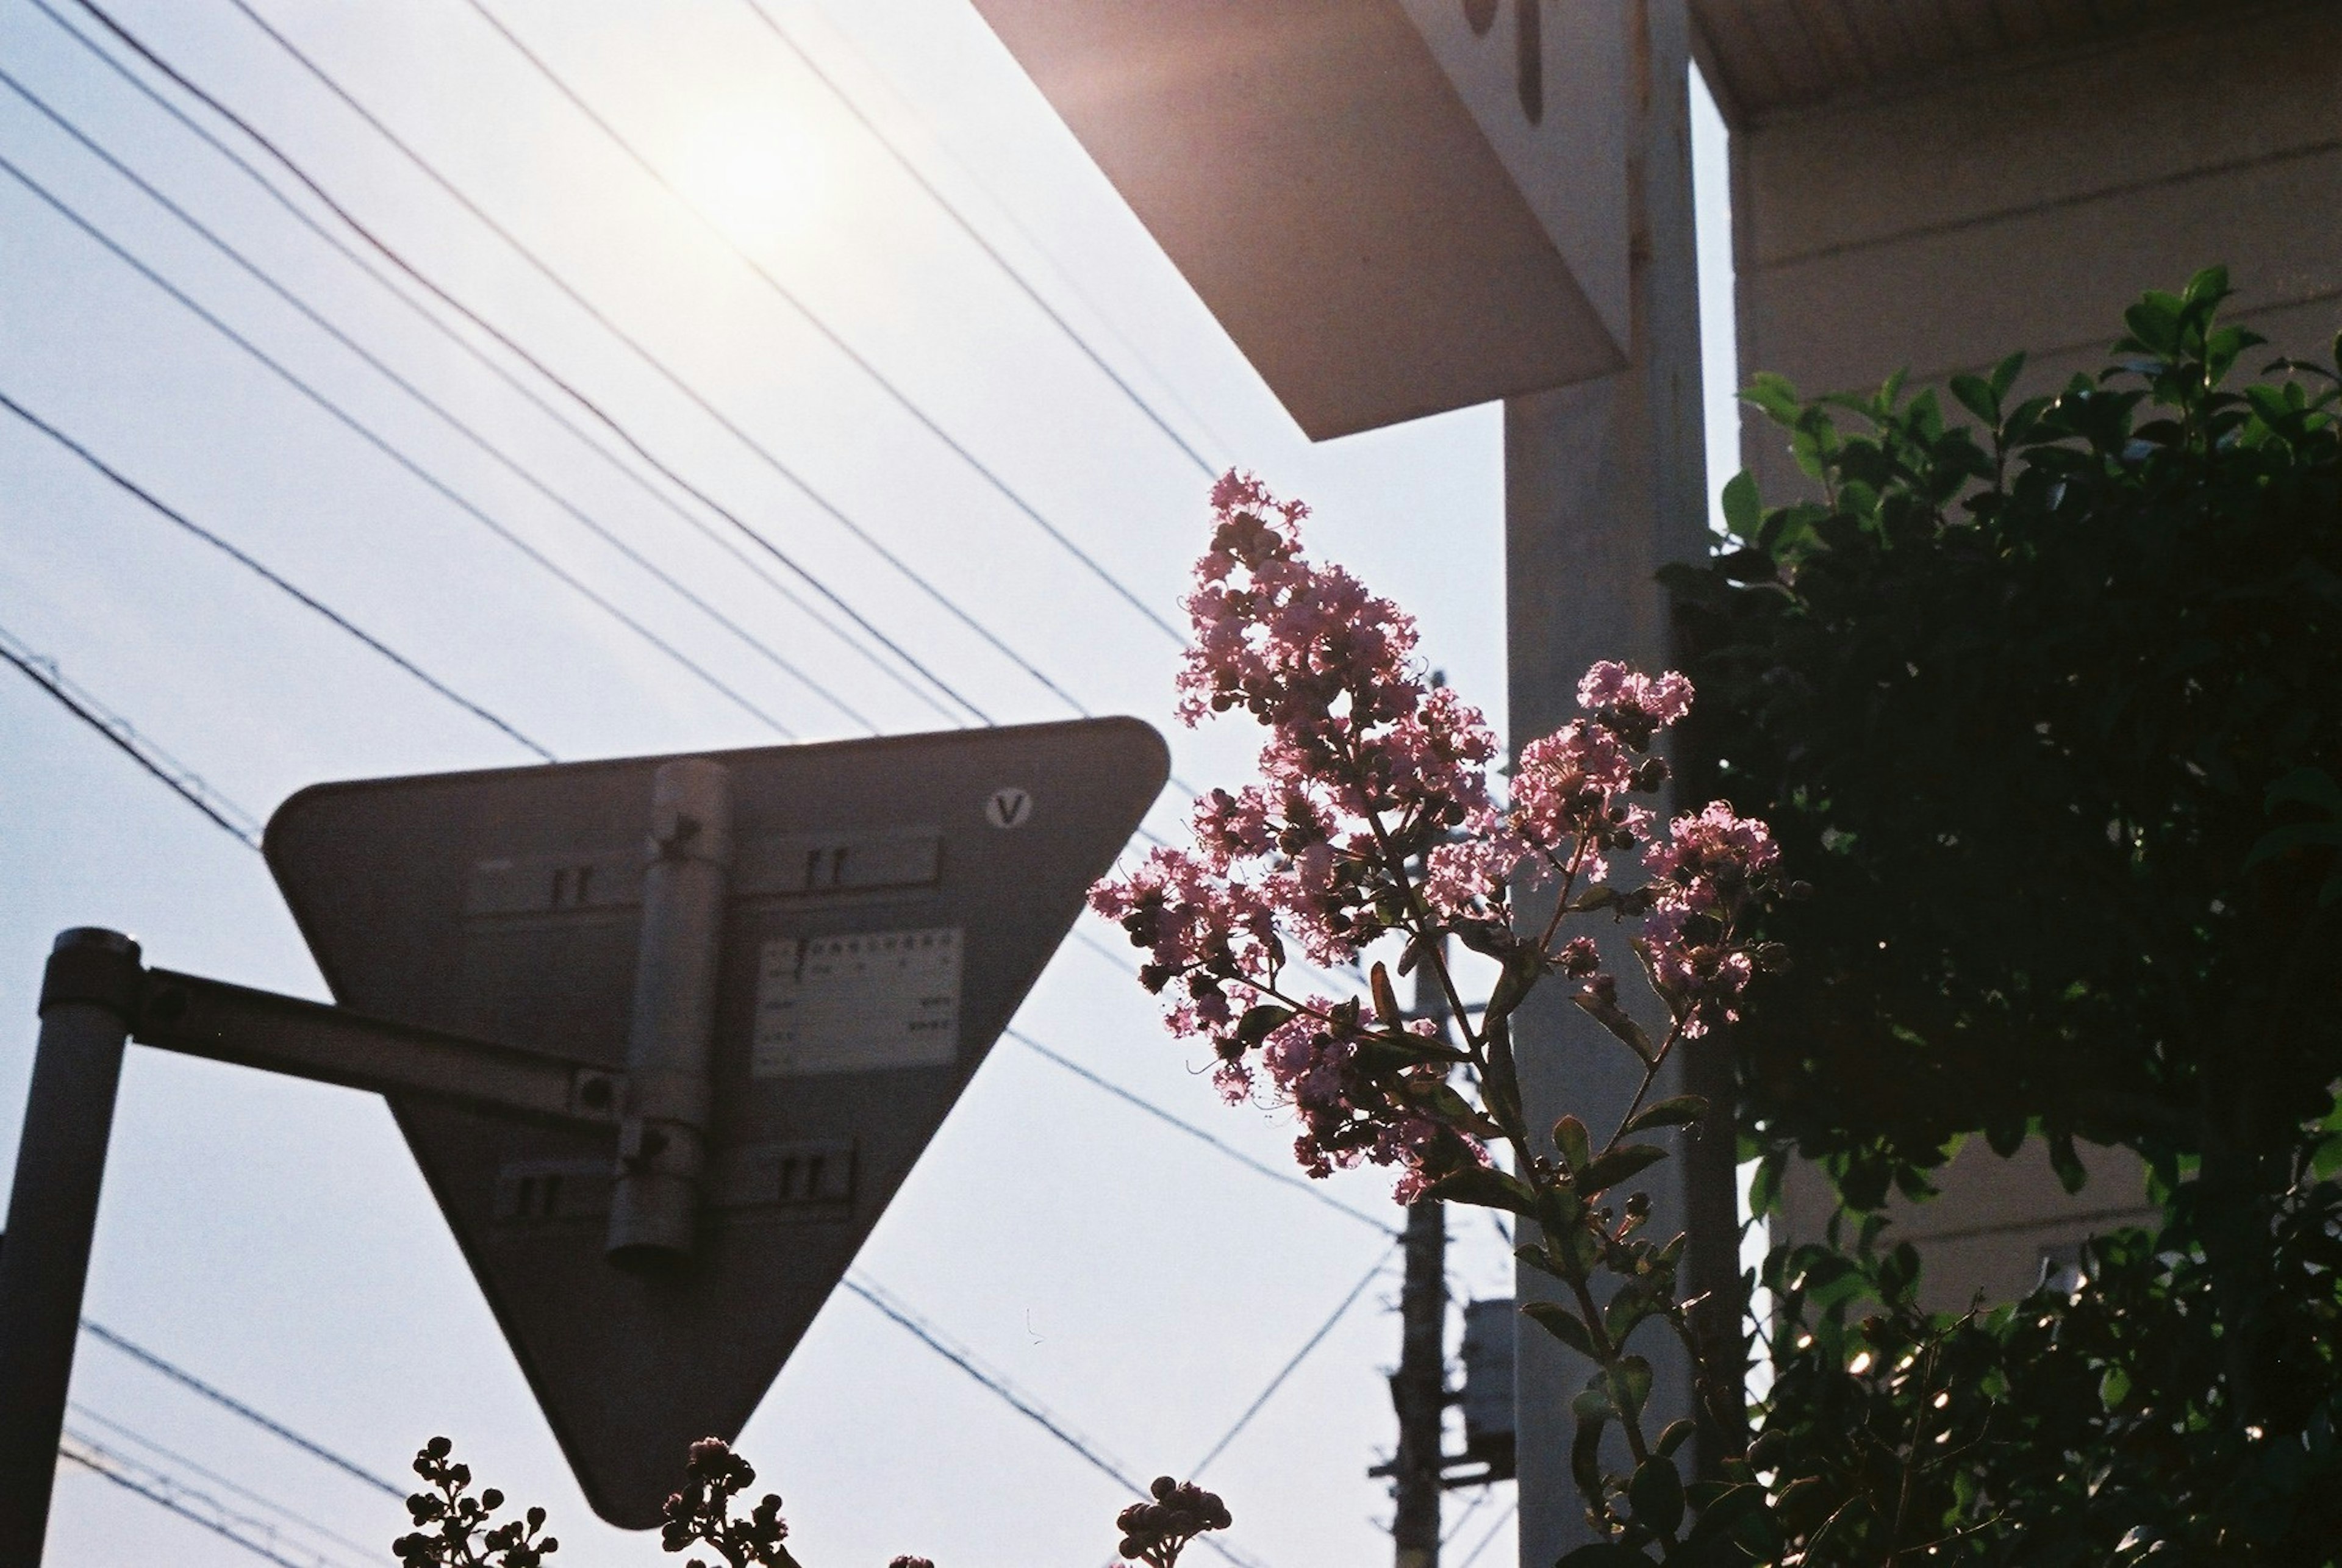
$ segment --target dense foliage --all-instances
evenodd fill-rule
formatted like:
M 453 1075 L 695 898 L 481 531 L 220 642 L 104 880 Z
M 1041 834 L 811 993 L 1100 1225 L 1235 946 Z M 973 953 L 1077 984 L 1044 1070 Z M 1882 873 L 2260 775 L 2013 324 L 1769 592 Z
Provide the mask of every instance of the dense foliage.
M 1951 427 L 1934 393 L 1803 400 L 1779 378 L 1762 378 L 1747 397 L 1784 427 L 1818 498 L 1764 510 L 1745 475 L 1726 492 L 1734 548 L 1708 567 L 1671 573 L 1704 704 L 1696 783 L 1771 823 L 1790 874 L 1817 894 L 1760 917 L 1797 965 L 1756 981 L 1737 1040 L 1745 1128 L 1774 1174 L 1792 1150 L 1824 1159 L 1851 1209 L 1876 1210 L 1892 1186 L 1915 1195 L 1966 1136 L 2007 1154 L 2039 1134 L 2069 1186 L 2082 1183 L 2075 1140 L 2129 1146 L 2148 1161 L 2166 1224 L 2097 1245 L 2083 1289 L 1960 1320 L 1929 1320 L 1912 1304 L 1908 1253 L 1812 1248 L 1776 1255 L 1770 1280 L 1787 1307 L 1766 1461 L 1813 1477 L 1783 1516 L 1794 1533 L 1839 1515 L 1811 1561 L 1877 1561 L 1917 1540 L 1962 1543 L 1990 1561 L 2095 1563 L 2164 1543 L 2194 1562 L 2329 1563 L 2342 1537 L 2342 1303 L 2333 1087 L 2342 1076 L 2342 917 L 2333 850 L 2342 832 L 2342 469 L 2336 368 L 2279 365 L 2275 381 L 2230 390 L 2228 373 L 2261 340 L 2217 318 L 2226 279 L 2216 271 L 2132 307 L 2113 368 L 2050 396 L 2011 403 L 2021 357 L 1949 388 L 1980 427 Z

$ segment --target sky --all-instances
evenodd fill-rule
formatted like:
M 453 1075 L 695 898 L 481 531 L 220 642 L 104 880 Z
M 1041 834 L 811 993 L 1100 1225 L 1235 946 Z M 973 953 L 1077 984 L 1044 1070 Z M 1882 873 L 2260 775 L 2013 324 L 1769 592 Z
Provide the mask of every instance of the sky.
M 796 308 L 616 150 L 462 0 L 376 6 L 290 0 L 118 0 L 124 25 L 284 147 L 355 215 L 799 562 L 803 580 L 751 554 L 485 338 L 433 308 L 276 170 L 277 200 L 42 14 L 98 33 L 72 0 L 0 0 L 0 67 L 55 115 L 1 87 L 0 392 L 562 760 L 933 730 L 966 714 L 892 674 L 809 584 L 817 579 L 994 722 L 1136 713 L 1166 733 L 1184 778 L 1239 780 L 1251 737 L 1178 729 L 1168 714 L 1176 646 L 1122 594 L 1170 616 L 1204 532 L 1206 474 L 969 240 L 744 0 L 484 0 L 806 308 Z M 1382 1269 L 1201 1479 L 1227 1496 L 1246 1560 L 1284 1568 L 1379 1560 L 1389 1503 L 1366 1470 L 1388 1453 L 1396 1272 L 1376 1227 L 1267 1179 L 1012 1042 L 995 1051 L 863 1251 L 857 1270 L 1134 1474 L 1187 1473 L 1371 1271 Z M 86 1302 L 89 1317 L 370 1472 L 402 1481 L 415 1447 L 445 1432 L 485 1479 L 547 1508 L 575 1568 L 662 1561 L 656 1545 L 592 1517 L 379 1100 L 134 1047 L 124 1080 Z M 961 0 L 761 0 L 768 13 L 1188 446 L 1314 504 L 1310 542 L 1419 614 L 1426 659 L 1503 724 L 1501 429 L 1493 405 L 1310 444 L 978 18 Z M 42 434 L 0 411 L 0 626 L 256 819 L 309 783 L 526 763 L 532 752 L 130 498 Z M 1106 1562 L 1125 1490 L 859 1298 L 839 1293 L 816 1322 L 739 1440 L 786 1509 L 807 1568 L 924 1553 L 947 1567 Z M 14 1164 L 42 960 L 57 929 L 99 924 L 135 934 L 151 963 L 319 998 L 323 985 L 260 861 L 15 672 L 1 670 L 0 1181 Z M 291 1563 L 380 1563 L 404 1513 L 384 1495 L 86 1336 L 75 1369 L 73 1430 L 256 1523 Z M 1291 1136 L 1268 1113 L 1221 1107 L 1126 972 L 1075 942 L 1036 986 L 1017 1027 L 1095 1074 L 1280 1168 Z M 60 1471 L 49 1563 L 250 1565 L 259 1557 L 71 1464 Z M 1721 123 L 1697 110 L 1713 480 L 1734 467 Z M 1463 1213 L 1449 1257 L 1458 1296 L 1509 1294 L 1509 1262 L 1486 1220 Z M 1509 1560 L 1508 1486 L 1448 1498 L 1464 1519 L 1448 1562 Z M 435 186 L 261 31 L 256 15 L 308 55 L 477 207 Z M 255 265 L 279 294 L 75 140 L 62 119 Z M 250 345 L 239 347 L 36 194 L 29 180 Z M 1366 1172 L 1322 1190 L 1396 1224 L 1386 1175 Z M 129 70 L 256 165 L 251 145 L 133 64 Z M 482 213 L 536 255 L 575 298 L 490 232 Z M 364 269 L 294 216 L 296 207 L 359 253 Z M 1099 564 L 1076 563 L 1025 505 Z

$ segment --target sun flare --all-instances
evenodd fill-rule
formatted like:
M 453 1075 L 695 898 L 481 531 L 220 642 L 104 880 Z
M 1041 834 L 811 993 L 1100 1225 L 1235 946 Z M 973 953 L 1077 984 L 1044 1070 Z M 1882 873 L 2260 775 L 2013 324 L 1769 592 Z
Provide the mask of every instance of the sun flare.
M 681 142 L 676 183 L 691 201 L 740 244 L 761 248 L 799 238 L 813 228 L 830 195 L 829 172 L 822 145 L 782 112 L 751 106 L 736 106 L 703 115 L 686 130 Z

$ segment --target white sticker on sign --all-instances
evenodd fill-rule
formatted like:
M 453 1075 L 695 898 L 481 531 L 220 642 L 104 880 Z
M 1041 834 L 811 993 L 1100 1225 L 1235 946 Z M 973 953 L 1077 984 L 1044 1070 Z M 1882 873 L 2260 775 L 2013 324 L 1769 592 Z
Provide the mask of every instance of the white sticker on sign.
M 752 1075 L 764 1078 L 950 1064 L 957 1056 L 962 942 L 958 927 L 778 939 L 762 948 L 751 1058 Z

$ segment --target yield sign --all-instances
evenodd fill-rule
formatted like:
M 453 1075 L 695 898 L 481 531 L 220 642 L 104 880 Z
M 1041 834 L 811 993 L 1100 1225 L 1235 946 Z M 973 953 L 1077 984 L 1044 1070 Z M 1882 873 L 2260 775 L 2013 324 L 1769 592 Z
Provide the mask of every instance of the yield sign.
M 1136 720 L 1108 720 L 325 785 L 295 794 L 269 823 L 265 854 L 329 986 L 344 1007 L 394 1022 L 559 1055 L 612 1074 L 623 1120 L 540 1117 L 392 1091 L 392 1110 L 595 1509 L 616 1524 L 652 1527 L 691 1440 L 736 1434 L 1058 944 L 1166 778 L 1167 755 L 1156 732 Z

